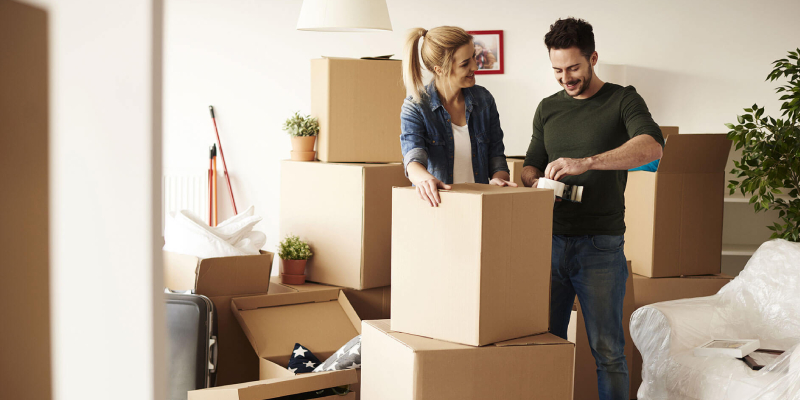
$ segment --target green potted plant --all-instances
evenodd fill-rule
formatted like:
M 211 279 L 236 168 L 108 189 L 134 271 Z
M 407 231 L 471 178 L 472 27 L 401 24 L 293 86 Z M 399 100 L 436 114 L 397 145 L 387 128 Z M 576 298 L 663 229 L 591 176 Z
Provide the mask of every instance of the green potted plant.
M 278 250 L 278 254 L 280 258 L 280 272 L 281 282 L 285 284 L 301 284 L 305 283 L 305 270 L 307 261 L 312 255 L 310 247 L 306 242 L 301 240 L 298 236 L 289 234 L 279 243 Z
M 764 107 L 759 108 L 755 103 L 751 108 L 744 108 L 745 114 L 737 116 L 738 124 L 725 124 L 731 130 L 727 136 L 742 153 L 741 160 L 734 160 L 734 167 L 731 173 L 737 176 L 738 180 L 730 180 L 728 186 L 731 195 L 738 189 L 742 194 L 751 196 L 749 203 L 754 205 L 755 211 L 778 210 L 782 223 L 776 222 L 767 228 L 774 232 L 770 238 L 780 238 L 796 242 L 800 241 L 800 200 L 798 196 L 800 189 L 800 122 L 798 118 L 800 107 L 800 48 L 789 52 L 787 57 L 773 62 L 773 69 L 766 78 L 771 82 L 784 76 L 788 79 L 788 83 L 775 89 L 783 103 L 781 107 L 782 113 L 779 119 L 764 115 Z
M 292 145 L 291 159 L 298 161 L 312 161 L 316 158 L 314 148 L 317 134 L 319 133 L 319 127 L 318 120 L 309 115 L 303 116 L 298 113 L 300 112 L 295 112 L 293 116 L 289 117 L 285 122 L 282 129 L 287 132 L 291 137 Z

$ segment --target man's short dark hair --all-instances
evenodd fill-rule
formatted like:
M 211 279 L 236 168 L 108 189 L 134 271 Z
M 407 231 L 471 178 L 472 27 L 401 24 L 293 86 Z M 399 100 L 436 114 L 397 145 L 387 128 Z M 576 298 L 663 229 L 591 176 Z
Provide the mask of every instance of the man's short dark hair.
M 587 22 L 581 19 L 570 17 L 566 19 L 560 19 L 550 26 L 550 31 L 544 36 L 544 41 L 549 53 L 551 49 L 565 49 L 573 47 L 577 47 L 588 60 L 595 51 L 595 44 L 593 30 L 592 26 Z

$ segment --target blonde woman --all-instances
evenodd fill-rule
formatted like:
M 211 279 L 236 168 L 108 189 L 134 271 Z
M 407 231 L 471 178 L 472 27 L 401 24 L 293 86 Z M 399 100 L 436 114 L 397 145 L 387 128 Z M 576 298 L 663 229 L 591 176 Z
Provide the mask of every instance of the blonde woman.
M 459 27 L 442 26 L 428 30 L 417 28 L 411 30 L 407 39 L 404 54 L 403 76 L 406 88 L 410 95 L 403 103 L 401 115 L 401 145 L 407 177 L 415 186 L 420 198 L 437 207 L 440 202 L 438 189 L 450 189 L 450 183 L 481 183 L 502 186 L 518 186 L 511 181 L 504 153 L 503 135 L 494 98 L 486 89 L 475 84 L 476 63 L 472 36 Z M 422 80 L 422 65 L 435 76 L 426 87 Z

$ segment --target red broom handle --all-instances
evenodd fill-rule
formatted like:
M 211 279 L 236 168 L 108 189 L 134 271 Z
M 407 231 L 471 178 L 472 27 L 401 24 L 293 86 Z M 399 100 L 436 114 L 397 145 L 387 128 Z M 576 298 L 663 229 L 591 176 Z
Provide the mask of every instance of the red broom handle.
M 233 193 L 231 184 L 228 173 L 223 151 L 220 138 L 218 131 L 217 125 L 215 120 L 215 116 L 213 106 L 209 106 L 209 108 L 214 126 L 218 144 L 220 156 L 222 160 L 224 174 L 229 192 L 235 215 L 239 214 L 238 213 Z

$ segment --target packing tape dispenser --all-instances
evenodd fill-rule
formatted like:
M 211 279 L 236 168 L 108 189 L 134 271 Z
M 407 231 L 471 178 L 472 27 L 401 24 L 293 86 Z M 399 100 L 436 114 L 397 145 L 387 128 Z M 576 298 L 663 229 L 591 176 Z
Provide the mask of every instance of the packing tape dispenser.
M 561 182 L 545 178 L 539 178 L 537 188 L 554 189 L 554 201 L 556 196 L 564 200 L 580 203 L 582 199 L 583 186 L 571 185 L 567 185 Z

